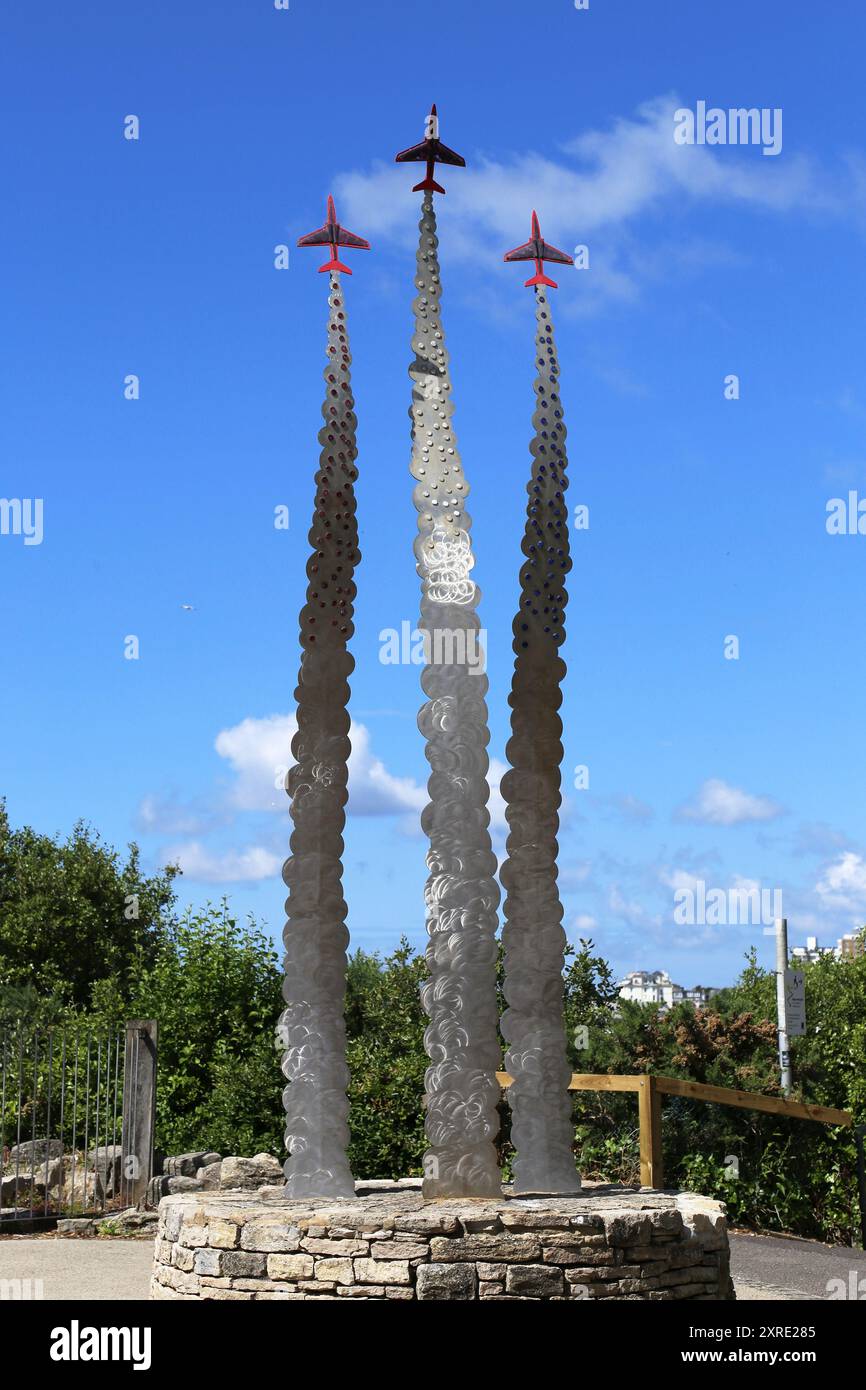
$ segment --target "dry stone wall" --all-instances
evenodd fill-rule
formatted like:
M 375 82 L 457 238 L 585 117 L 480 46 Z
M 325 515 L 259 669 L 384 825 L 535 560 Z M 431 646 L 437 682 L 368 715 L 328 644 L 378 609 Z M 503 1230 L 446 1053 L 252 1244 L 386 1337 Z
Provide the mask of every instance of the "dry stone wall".
M 513 1198 L 424 1202 L 419 1192 L 391 1190 L 368 1192 L 352 1201 L 288 1201 L 228 1192 L 168 1196 L 160 1204 L 151 1297 L 161 1299 L 300 1301 L 308 1299 L 589 1301 L 599 1298 L 658 1301 L 733 1299 L 724 1205 L 694 1194 L 638 1193 L 631 1189 L 591 1188 L 578 1198 Z

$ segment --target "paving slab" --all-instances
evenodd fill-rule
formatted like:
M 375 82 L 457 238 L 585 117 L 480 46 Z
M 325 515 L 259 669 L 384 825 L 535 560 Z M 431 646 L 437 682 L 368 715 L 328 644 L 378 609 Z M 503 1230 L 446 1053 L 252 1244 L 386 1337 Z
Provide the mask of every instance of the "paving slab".
M 18 1289 L 5 1281 L 22 1281 L 21 1293 L 26 1297 L 42 1298 L 48 1301 L 147 1300 L 153 1257 L 153 1242 L 149 1240 L 115 1240 L 12 1237 L 0 1241 L 0 1299 L 16 1296 Z

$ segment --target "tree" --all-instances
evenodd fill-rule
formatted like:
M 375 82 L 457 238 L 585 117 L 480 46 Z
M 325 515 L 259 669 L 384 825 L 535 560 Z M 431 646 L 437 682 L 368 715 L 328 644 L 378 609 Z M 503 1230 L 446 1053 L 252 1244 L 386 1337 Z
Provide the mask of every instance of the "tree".
M 159 940 L 152 964 L 141 967 L 133 979 L 127 1005 L 134 1015 L 159 1020 L 159 1048 L 157 1099 L 157 1146 L 167 1154 L 197 1149 L 212 1149 L 222 1153 L 282 1152 L 282 1079 L 276 1029 L 282 1001 L 279 960 L 271 943 L 252 920 L 239 924 L 223 901 L 168 924 Z
M 39 994 L 44 1014 L 65 1006 L 89 1007 L 94 983 L 114 977 L 125 989 L 134 966 L 153 959 L 165 920 L 176 900 L 171 883 L 178 871 L 174 867 L 149 877 L 141 872 L 137 845 L 129 845 L 126 863 L 83 822 L 78 822 L 65 842 L 27 827 L 11 830 L 4 802 L 0 802 L 0 993 L 10 1002 L 17 991 L 31 987 Z
M 355 1176 L 367 1178 L 419 1175 L 426 1144 L 423 1121 L 423 1099 L 428 1061 L 424 1048 L 424 1030 L 428 1021 L 420 1002 L 420 986 L 427 974 L 424 958 L 417 956 L 404 938 L 395 952 L 385 959 L 359 951 L 350 957 L 347 984 L 347 1053 L 350 1072 L 350 1162 Z

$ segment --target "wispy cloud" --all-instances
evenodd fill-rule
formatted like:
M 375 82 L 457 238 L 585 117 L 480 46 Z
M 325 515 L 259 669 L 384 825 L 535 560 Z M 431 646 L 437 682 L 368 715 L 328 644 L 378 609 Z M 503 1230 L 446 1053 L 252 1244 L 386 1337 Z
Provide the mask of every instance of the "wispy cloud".
M 679 807 L 675 813 L 675 819 L 719 826 L 733 826 L 754 822 L 762 822 L 772 820 L 784 814 L 784 808 L 768 796 L 753 795 L 720 779 L 708 779 L 702 784 L 693 800 Z
M 563 273 L 563 283 L 575 289 L 575 303 L 590 309 L 601 302 L 629 302 L 637 297 L 642 282 L 670 272 L 671 256 L 655 257 L 647 254 L 646 219 L 694 204 L 741 205 L 774 215 L 797 210 L 809 216 L 862 215 L 864 196 L 863 164 L 850 155 L 838 173 L 830 173 L 803 155 L 785 153 L 782 160 L 753 159 L 753 150 L 678 145 L 673 138 L 675 110 L 683 104 L 674 92 L 642 103 L 633 116 L 616 117 L 607 128 L 585 132 L 561 145 L 558 157 L 529 148 L 504 158 L 481 154 L 472 159 L 471 174 L 450 179 L 447 210 L 450 259 L 477 262 L 479 245 L 508 249 L 527 237 L 529 212 L 538 209 L 546 238 L 568 249 L 579 243 L 590 246 L 590 270 Z M 374 239 L 410 248 L 415 240 L 418 208 L 406 195 L 406 169 L 377 162 L 366 171 L 343 171 L 334 181 L 342 208 Z M 730 249 L 697 237 L 669 248 L 681 273 L 731 258 Z M 637 239 L 632 228 L 642 219 L 642 236 Z
M 828 910 L 850 916 L 859 926 L 866 918 L 866 859 L 850 850 L 826 865 L 816 885 L 816 892 L 823 907 Z
M 160 857 L 164 864 L 178 864 L 184 875 L 197 881 L 208 883 L 232 883 L 257 881 L 278 876 L 282 862 L 281 856 L 262 846 L 253 846 L 237 851 L 210 850 L 196 840 L 165 848 Z
M 205 883 L 251 882 L 277 876 L 285 854 L 277 846 L 277 837 L 263 825 L 262 816 L 279 813 L 286 818 L 286 843 L 288 838 L 288 801 L 284 789 L 285 774 L 292 763 L 291 744 L 298 727 L 295 715 L 281 714 L 248 718 L 217 733 L 213 746 L 227 767 L 227 776 L 216 782 L 210 798 L 202 796 L 186 805 L 174 796 L 146 796 L 138 810 L 139 826 L 148 833 L 177 837 L 158 853 L 161 863 L 178 863 L 186 876 Z M 349 815 L 365 817 L 406 817 L 406 827 L 417 828 L 420 812 L 428 800 L 426 790 L 413 779 L 393 774 L 373 751 L 369 731 L 363 723 L 354 722 L 350 731 L 352 749 L 349 761 Z M 235 840 L 252 839 L 252 843 L 226 849 L 209 841 L 210 832 L 218 828 L 223 832 L 231 826 Z

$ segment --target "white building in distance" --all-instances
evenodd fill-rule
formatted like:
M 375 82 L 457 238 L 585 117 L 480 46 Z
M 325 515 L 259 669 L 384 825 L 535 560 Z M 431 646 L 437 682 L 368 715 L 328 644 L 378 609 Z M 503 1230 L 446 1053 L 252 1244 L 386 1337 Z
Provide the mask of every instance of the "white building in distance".
M 697 985 L 688 990 L 673 982 L 666 971 L 631 971 L 618 985 L 619 997 L 643 1004 L 656 1004 L 663 1012 L 682 1002 L 691 1002 L 696 1008 L 704 1007 L 717 992 L 716 988 Z
M 794 947 L 790 954 L 792 963 L 801 964 L 814 964 L 827 955 L 832 955 L 839 959 L 849 959 L 864 953 L 864 941 L 862 932 L 849 932 L 838 939 L 835 947 L 821 947 L 816 936 L 807 936 L 805 946 Z

